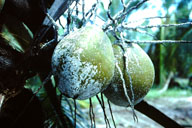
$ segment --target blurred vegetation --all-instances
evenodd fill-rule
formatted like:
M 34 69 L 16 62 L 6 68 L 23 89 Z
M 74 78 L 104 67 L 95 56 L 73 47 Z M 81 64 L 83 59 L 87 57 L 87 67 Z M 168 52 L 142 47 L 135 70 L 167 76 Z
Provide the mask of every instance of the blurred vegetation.
M 173 97 L 178 98 L 176 97 L 180 98 L 183 97 L 187 97 L 192 96 L 191 90 L 185 90 L 177 88 L 172 88 L 167 90 L 166 93 L 159 93 L 159 89 L 153 89 L 155 88 L 151 89 L 149 93 L 146 95 L 145 99 L 153 99 L 163 97 Z
M 179 77 L 188 79 L 191 77 L 192 71 L 192 44 L 166 44 L 162 45 L 151 45 L 149 52 L 148 52 L 152 59 L 154 63 L 156 70 L 156 80 L 155 84 L 158 85 L 162 85 L 164 84 L 169 73 L 172 72 L 174 73 L 174 78 Z M 192 7 L 191 3 L 192 2 L 187 0 L 185 1 L 180 1 L 176 2 L 172 1 L 166 2 L 168 1 L 164 1 L 163 7 L 166 12 L 166 17 L 170 17 L 162 20 L 162 24 L 171 24 L 187 22 L 191 21 L 190 16 Z M 192 26 L 184 26 L 180 27 L 176 27 L 164 28 L 159 29 L 159 30 L 157 34 L 158 39 L 163 40 L 192 40 Z M 174 8 L 173 7 L 177 8 L 171 12 L 169 12 L 170 8 Z M 191 4 L 186 4 L 189 2 Z M 179 82 L 175 81 L 176 82 L 179 84 Z
M 55 109 L 52 104 L 46 90 L 43 87 L 41 88 L 42 83 L 39 76 L 37 75 L 26 81 L 25 89 L 26 88 L 27 88 L 31 90 L 35 93 L 39 90 L 37 94 L 36 94 L 41 102 L 42 107 L 44 112 L 45 118 L 44 126 L 47 127 L 62 127 L 59 117 L 56 112 Z M 55 86 L 56 95 L 57 97 L 60 101 L 61 106 L 63 115 L 65 120 L 69 126 L 73 127 L 75 115 L 75 111 L 74 102 L 72 99 L 67 98 L 59 92 L 59 91 Z M 77 127 L 81 128 L 82 127 L 89 127 L 89 123 L 85 120 L 88 119 L 87 115 L 82 112 L 80 108 L 80 104 L 77 103 L 76 117 L 77 119 Z M 52 78 L 52 82 L 54 86 L 54 81 Z M 40 87 L 40 91 L 39 89 Z

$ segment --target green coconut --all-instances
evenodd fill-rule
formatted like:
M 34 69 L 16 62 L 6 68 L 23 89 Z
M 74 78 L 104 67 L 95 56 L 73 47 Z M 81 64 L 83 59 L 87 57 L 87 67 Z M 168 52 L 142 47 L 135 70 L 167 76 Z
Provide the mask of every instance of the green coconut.
M 149 57 L 139 45 L 135 44 L 130 44 L 132 45 L 121 46 L 117 45 L 113 45 L 113 48 L 115 56 L 116 62 L 116 66 L 115 70 L 114 77 L 111 84 L 104 92 L 105 96 L 113 103 L 120 106 L 124 106 L 126 107 L 131 105 L 128 99 L 129 96 L 131 103 L 134 105 L 140 102 L 148 92 L 152 86 L 154 81 L 155 75 L 154 67 L 152 62 L 150 58 Z M 126 98 L 125 89 L 122 84 L 125 83 L 126 91 L 128 95 L 128 98 L 127 96 Z
M 75 99 L 79 99 L 82 100 L 87 99 L 97 94 L 105 89 L 110 83 L 114 75 L 115 65 L 115 60 L 112 45 L 108 37 L 99 27 L 93 26 L 87 26 L 71 33 L 59 42 L 54 51 L 52 58 L 52 69 L 55 76 L 57 76 L 58 82 L 58 87 L 61 92 L 68 97 Z

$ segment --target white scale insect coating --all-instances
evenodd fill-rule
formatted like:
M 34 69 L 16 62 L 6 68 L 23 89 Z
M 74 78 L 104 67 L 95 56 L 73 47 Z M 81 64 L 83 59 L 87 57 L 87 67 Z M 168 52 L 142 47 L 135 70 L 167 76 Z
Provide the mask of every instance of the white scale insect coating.
M 75 34 L 72 34 L 70 38 L 67 38 L 62 41 L 56 46 L 52 59 L 52 68 L 55 75 L 59 76 L 59 80 L 58 87 L 61 92 L 67 96 L 72 98 L 76 98 L 81 100 L 89 98 L 95 95 L 100 92 L 103 88 L 103 84 L 107 84 L 107 80 L 105 78 L 103 79 L 97 77 L 97 81 L 94 75 L 101 76 L 102 72 L 102 71 L 98 69 L 102 69 L 102 63 L 98 63 L 97 65 L 93 65 L 95 64 L 91 63 L 96 61 L 95 58 L 91 58 L 92 62 L 86 61 L 81 59 L 86 57 L 85 56 L 84 52 L 88 49 L 88 44 L 85 43 L 91 41 L 93 37 L 87 37 L 84 39 L 80 40 L 79 39 L 77 45 L 76 43 L 77 39 L 73 40 L 69 39 L 75 37 L 74 38 L 78 36 L 76 32 Z M 92 47 L 96 48 L 96 44 L 92 44 Z M 98 34 L 96 33 L 91 33 L 94 35 L 98 36 Z M 103 43 L 103 38 L 99 38 L 100 40 L 102 39 L 101 43 Z M 101 46 L 106 46 L 102 48 L 105 49 L 107 45 L 103 45 Z M 79 33 L 83 35 L 81 32 Z
M 65 63 L 61 68 L 62 70 L 57 75 L 62 77 L 59 80 L 59 88 L 62 92 L 70 97 L 75 97 L 79 95 L 78 99 L 86 99 L 91 96 L 95 96 L 95 92 L 99 92 L 99 90 L 101 90 L 102 83 L 99 83 L 99 81 L 96 81 L 92 78 L 97 74 L 98 68 L 97 70 L 97 66 L 90 64 L 92 63 L 86 62 L 82 62 L 80 58 L 80 54 L 78 54 L 82 52 L 82 48 L 81 50 L 79 49 L 73 52 L 73 48 L 74 44 L 72 43 L 63 43 L 63 44 L 65 48 L 61 50 L 62 49 L 59 49 L 63 47 L 61 44 L 60 48 L 57 49 L 59 52 L 55 51 L 58 53 L 57 56 L 61 56 L 59 55 L 65 56 L 65 59 L 55 60 L 55 62 Z M 72 53 L 78 55 L 76 56 L 72 55 Z M 83 88 L 80 88 L 80 85 L 81 87 L 83 82 Z M 56 57 L 52 57 L 56 59 L 60 59 Z

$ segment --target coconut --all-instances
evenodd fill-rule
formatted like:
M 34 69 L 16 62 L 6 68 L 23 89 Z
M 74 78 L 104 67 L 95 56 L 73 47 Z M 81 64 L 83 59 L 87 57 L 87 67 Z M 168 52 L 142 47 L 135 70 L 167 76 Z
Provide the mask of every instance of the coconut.
M 87 26 L 71 33 L 65 37 L 59 42 L 54 51 L 52 58 L 52 65 L 53 75 L 57 76 L 58 82 L 58 87 L 61 92 L 68 97 L 75 99 L 79 99 L 82 100 L 87 99 L 97 94 L 102 91 L 108 86 L 112 79 L 114 74 L 115 65 L 115 61 L 112 45 L 108 37 L 99 27 L 93 26 Z
M 130 102 L 134 105 L 140 102 L 148 92 L 152 86 L 154 81 L 155 73 L 153 64 L 150 58 L 149 57 L 139 45 L 135 44 L 125 46 L 113 45 L 113 48 L 115 56 L 116 62 L 116 66 L 115 70 L 114 77 L 111 84 L 104 92 L 105 96 L 113 103 L 120 106 L 124 106 L 126 107 L 131 105 Z M 123 84 L 125 84 L 125 88 L 124 89 Z M 126 97 L 125 90 L 127 94 L 127 96 Z M 130 97 L 130 101 L 128 100 Z

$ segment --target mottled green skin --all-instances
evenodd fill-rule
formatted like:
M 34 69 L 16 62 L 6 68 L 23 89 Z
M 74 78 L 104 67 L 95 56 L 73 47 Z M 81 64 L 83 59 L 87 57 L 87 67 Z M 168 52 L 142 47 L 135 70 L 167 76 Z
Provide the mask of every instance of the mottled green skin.
M 155 73 L 153 64 L 151 60 L 145 52 L 136 44 L 131 44 L 133 45 L 129 46 L 125 49 L 125 53 L 128 57 L 126 58 L 128 63 L 128 71 L 131 77 L 134 95 L 134 104 L 136 104 L 140 102 L 148 92 L 152 86 L 154 81 Z M 115 72 L 114 77 L 112 83 L 104 92 L 105 96 L 113 103 L 120 106 L 129 106 L 128 100 L 127 99 L 124 93 L 123 84 L 119 71 L 115 67 Z M 126 71 L 123 56 L 123 51 L 121 47 L 117 45 L 113 45 L 113 48 L 116 60 L 124 76 L 123 76 L 125 81 L 128 94 L 132 101 L 132 95 L 130 85 L 130 80 L 127 72 Z
M 53 54 L 52 61 L 52 67 L 54 74 L 58 76 L 59 82 L 58 86 L 60 91 L 67 96 L 71 98 L 83 100 L 94 96 L 105 89 L 109 84 L 113 78 L 115 67 L 115 61 L 112 45 L 109 39 L 105 33 L 99 28 L 95 26 L 89 26 L 73 32 L 64 38 L 56 47 Z
M 0 13 L 4 5 L 5 1 L 6 0 L 0 0 Z

